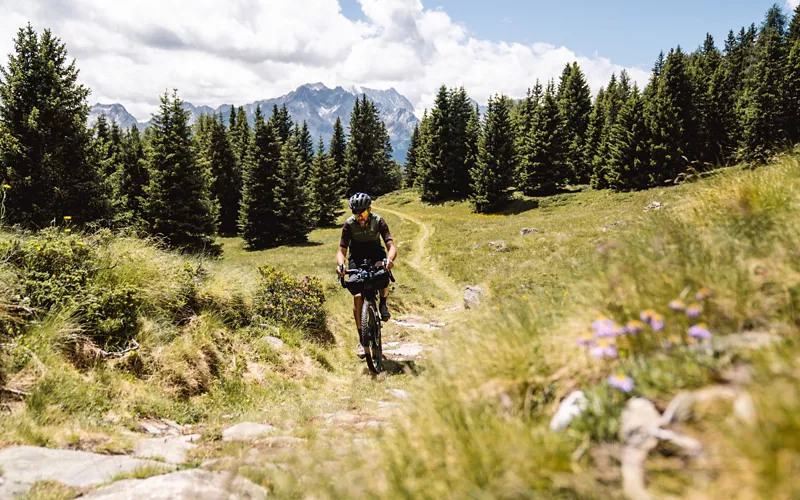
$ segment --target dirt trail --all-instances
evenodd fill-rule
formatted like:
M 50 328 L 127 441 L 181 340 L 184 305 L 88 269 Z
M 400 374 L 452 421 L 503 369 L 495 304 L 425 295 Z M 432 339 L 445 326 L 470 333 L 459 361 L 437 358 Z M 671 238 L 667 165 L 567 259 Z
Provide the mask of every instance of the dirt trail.
M 448 276 L 437 269 L 426 248 L 426 242 L 434 230 L 431 226 L 415 217 L 405 213 L 383 207 L 376 207 L 376 211 L 388 213 L 418 225 L 422 234 L 417 240 L 416 248 L 410 260 L 407 261 L 408 265 L 420 272 L 432 278 L 437 285 L 455 300 L 460 300 L 462 292 L 460 287 Z

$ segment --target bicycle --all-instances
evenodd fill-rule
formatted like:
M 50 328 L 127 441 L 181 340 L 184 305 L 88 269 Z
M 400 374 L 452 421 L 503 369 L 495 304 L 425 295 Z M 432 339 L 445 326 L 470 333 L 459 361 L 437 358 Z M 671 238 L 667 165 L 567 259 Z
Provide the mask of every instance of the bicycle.
M 361 315 L 361 322 L 360 341 L 363 346 L 368 367 L 372 372 L 377 374 L 383 371 L 383 362 L 381 332 L 381 321 L 377 303 L 377 295 L 378 291 L 388 285 L 386 275 L 391 282 L 395 282 L 394 276 L 386 266 L 386 259 L 381 266 L 373 265 L 370 261 L 366 261 L 357 269 L 346 269 L 344 272 L 346 276 L 356 275 L 355 284 L 364 283 L 361 292 L 363 300 Z M 339 277 L 342 287 L 348 288 L 343 275 Z

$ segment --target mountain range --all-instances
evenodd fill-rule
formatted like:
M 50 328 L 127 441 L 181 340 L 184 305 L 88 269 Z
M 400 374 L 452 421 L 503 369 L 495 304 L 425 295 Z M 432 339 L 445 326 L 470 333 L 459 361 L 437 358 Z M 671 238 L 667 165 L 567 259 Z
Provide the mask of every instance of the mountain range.
M 301 124 L 305 120 L 316 145 L 317 138 L 321 135 L 327 147 L 333 132 L 333 126 L 338 116 L 341 120 L 347 132 L 351 113 L 356 99 L 363 94 L 375 103 L 390 136 L 396 162 L 404 163 L 410 140 L 414 127 L 419 121 L 414 114 L 414 107 L 407 99 L 393 88 L 382 90 L 353 86 L 346 89 L 340 86 L 331 89 L 321 83 L 304 84 L 284 96 L 256 101 L 243 106 L 249 122 L 253 126 L 256 109 L 259 105 L 265 117 L 271 116 L 273 105 L 281 106 L 285 104 L 294 121 Z M 128 128 L 134 125 L 144 130 L 151 122 L 140 122 L 128 112 L 122 104 L 97 104 L 91 107 L 87 123 L 92 126 L 103 113 L 109 121 L 115 121 L 120 127 Z M 205 105 L 197 106 L 185 101 L 183 107 L 190 112 L 190 124 L 195 123 L 202 114 L 222 114 L 223 122 L 228 123 L 232 105 L 227 104 L 214 108 Z

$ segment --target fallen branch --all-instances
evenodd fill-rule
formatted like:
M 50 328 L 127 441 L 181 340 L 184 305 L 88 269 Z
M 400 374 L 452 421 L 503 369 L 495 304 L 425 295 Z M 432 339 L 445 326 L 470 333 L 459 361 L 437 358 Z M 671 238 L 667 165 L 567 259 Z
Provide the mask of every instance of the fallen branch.
M 21 390 L 2 387 L 4 388 L 0 388 L 0 392 L 9 394 L 20 397 L 26 397 L 30 396 L 30 393 Z
M 120 351 L 106 351 L 102 349 L 99 349 L 100 354 L 104 357 L 121 357 L 129 353 L 138 349 L 139 345 L 136 340 L 132 340 L 132 345 L 129 347 Z

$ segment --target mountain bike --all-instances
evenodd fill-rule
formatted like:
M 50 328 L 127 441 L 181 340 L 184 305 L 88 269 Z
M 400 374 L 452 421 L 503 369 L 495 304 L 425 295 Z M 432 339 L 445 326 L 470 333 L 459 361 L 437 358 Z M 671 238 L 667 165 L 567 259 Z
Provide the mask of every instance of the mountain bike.
M 355 280 L 350 280 L 346 283 L 344 277 L 340 277 L 341 286 L 349 289 L 348 285 L 356 287 L 362 295 L 363 301 L 361 313 L 361 319 L 360 342 L 364 349 L 366 362 L 370 370 L 377 374 L 383 371 L 383 362 L 381 332 L 381 322 L 377 300 L 377 293 L 388 285 L 389 281 L 395 282 L 394 276 L 386 266 L 385 259 L 382 266 L 375 265 L 369 261 L 365 261 L 358 269 L 345 269 L 345 276 L 355 276 Z

